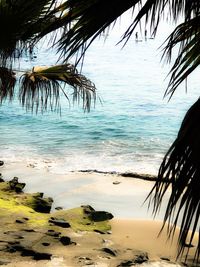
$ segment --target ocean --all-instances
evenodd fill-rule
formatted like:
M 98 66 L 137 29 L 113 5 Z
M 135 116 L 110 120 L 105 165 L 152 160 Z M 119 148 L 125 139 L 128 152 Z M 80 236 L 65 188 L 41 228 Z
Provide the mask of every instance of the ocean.
M 97 88 L 98 99 L 89 113 L 84 112 L 80 106 L 71 104 L 62 96 L 61 100 L 62 108 L 61 113 L 51 112 L 35 114 L 27 111 L 21 107 L 17 99 L 10 103 L 6 101 L 0 106 L 0 140 L 1 154 L 0 159 L 9 162 L 27 162 L 27 164 L 33 164 L 39 168 L 45 168 L 54 173 L 65 173 L 71 171 L 94 169 L 99 171 L 134 172 L 156 174 L 163 157 L 176 136 L 185 112 L 198 99 L 198 70 L 188 80 L 188 92 L 186 93 L 184 84 L 179 87 L 171 100 L 167 97 L 163 98 L 169 79 L 167 75 L 170 69 L 170 65 L 165 65 L 160 60 L 162 53 L 160 46 L 166 37 L 169 31 L 168 27 L 162 27 L 155 39 L 144 39 L 139 32 L 139 42 L 135 42 L 134 35 L 122 50 L 122 44 L 116 45 L 119 35 L 117 26 L 113 32 L 108 35 L 106 41 L 102 38 L 96 40 L 87 53 L 84 62 L 82 73 L 94 82 Z M 21 68 L 25 70 L 38 65 L 52 65 L 56 60 L 55 50 L 46 49 L 45 45 L 30 63 L 25 56 L 21 63 Z

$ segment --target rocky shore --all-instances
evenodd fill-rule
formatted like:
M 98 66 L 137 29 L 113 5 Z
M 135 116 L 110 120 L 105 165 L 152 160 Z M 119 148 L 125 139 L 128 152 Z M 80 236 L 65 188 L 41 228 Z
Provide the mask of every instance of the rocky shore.
M 111 233 L 111 227 L 108 221 L 114 217 L 111 213 L 103 211 L 96 211 L 90 206 L 83 206 L 69 210 L 63 210 L 62 207 L 57 207 L 55 212 L 50 213 L 53 199 L 45 196 L 40 192 L 31 194 L 22 192 L 26 183 L 20 183 L 18 178 L 15 177 L 9 181 L 4 181 L 2 176 L 0 176 L 0 260 L 0 265 L 5 265 L 14 266 L 25 260 L 41 261 L 50 260 L 56 257 L 63 257 L 67 266 L 80 266 L 98 264 L 98 262 L 112 264 L 112 259 L 119 255 L 117 249 L 112 247 L 112 243 L 108 238 Z M 119 262 L 118 266 L 130 266 L 133 264 L 145 262 L 149 259 L 147 253 L 137 253 L 130 259 Z M 131 248 L 125 254 L 130 254 Z M 89 238 L 90 246 L 87 247 Z M 70 252 L 73 248 L 75 253 Z
M 89 205 L 84 205 L 71 209 L 64 210 L 61 206 L 52 210 L 53 199 L 40 192 L 32 193 L 28 193 L 24 192 L 26 184 L 17 177 L 4 180 L 4 177 L 0 174 L 0 265 L 10 267 L 24 267 L 28 266 L 45 267 L 61 266 L 70 267 L 84 267 L 88 266 L 103 267 L 111 267 L 134 266 L 139 264 L 146 263 L 150 265 L 156 261 L 162 264 L 158 266 L 164 266 L 175 261 L 176 253 L 176 246 L 166 242 L 166 232 L 162 239 L 157 239 L 157 235 L 162 224 L 162 222 L 123 220 L 114 219 L 112 214 L 103 210 L 96 210 Z M 115 183 L 110 183 L 115 187 Z M 192 259 L 192 253 L 189 258 Z M 3 166 L 3 161 L 0 165 Z
M 44 197 L 43 193 L 40 192 L 31 194 L 22 192 L 25 186 L 25 183 L 20 183 L 17 177 L 15 177 L 8 182 L 4 181 L 2 176 L 0 176 L 0 254 L 0 265 L 7 264 L 13 261 L 19 261 L 26 257 L 35 260 L 50 260 L 54 255 L 54 248 L 61 251 L 68 246 L 79 246 L 79 239 L 86 232 L 93 232 L 99 234 L 108 234 L 111 229 L 109 222 L 109 220 L 113 218 L 113 214 L 103 211 L 96 211 L 90 206 L 84 206 L 68 210 L 64 210 L 60 207 L 57 207 L 55 212 L 50 213 L 53 199 L 49 197 Z M 106 250 L 105 253 L 110 254 Z

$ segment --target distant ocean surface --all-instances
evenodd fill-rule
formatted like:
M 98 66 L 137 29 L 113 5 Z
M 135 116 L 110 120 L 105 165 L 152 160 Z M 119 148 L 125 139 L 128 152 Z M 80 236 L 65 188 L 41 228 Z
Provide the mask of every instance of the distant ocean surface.
M 164 155 L 175 138 L 186 110 L 198 99 L 199 81 L 198 70 L 188 80 L 188 93 L 186 94 L 184 85 L 180 86 L 169 103 L 168 98 L 162 99 L 169 79 L 165 79 L 169 70 L 169 66 L 165 66 L 160 60 L 162 54 L 159 48 L 166 36 L 165 31 L 159 33 L 157 38 L 145 40 L 139 35 L 140 42 L 136 42 L 133 37 L 122 50 L 122 45 L 115 45 L 120 40 L 116 30 L 114 33 L 108 36 L 105 43 L 103 38 L 96 40 L 86 55 L 82 72 L 95 83 L 102 102 L 98 101 L 90 113 L 84 113 L 81 107 L 69 105 L 68 101 L 62 96 L 62 114 L 49 112 L 42 114 L 33 114 L 23 109 L 16 100 L 12 103 L 4 102 L 0 109 L 0 144 L 1 150 L 0 159 L 9 162 L 17 162 L 22 161 L 39 167 L 46 167 L 50 172 L 61 173 L 78 170 L 95 169 L 102 171 L 129 171 L 145 173 L 156 173 Z M 55 53 L 44 48 L 30 64 L 25 57 L 20 65 L 24 70 L 36 65 L 52 65 L 56 59 Z

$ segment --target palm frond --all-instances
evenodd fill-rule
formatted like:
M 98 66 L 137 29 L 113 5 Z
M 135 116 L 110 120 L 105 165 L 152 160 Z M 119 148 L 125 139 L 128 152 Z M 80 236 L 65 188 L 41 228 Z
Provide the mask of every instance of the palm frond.
M 200 217 L 200 199 L 199 195 L 200 189 L 200 160 L 199 156 L 200 146 L 200 123 L 199 125 L 200 117 L 200 98 L 188 111 L 183 121 L 177 137 L 176 139 L 165 156 L 159 170 L 158 179 L 148 197 L 149 199 L 149 203 L 153 205 L 153 211 L 155 215 L 159 211 L 163 197 L 170 186 L 171 188 L 171 192 L 164 218 L 164 226 L 168 221 L 168 230 L 169 236 L 173 237 L 175 229 L 178 223 L 180 223 L 179 248 L 178 256 L 182 255 L 185 250 L 186 242 L 191 245 L 194 237 L 195 231 L 200 229 L 198 225 Z M 196 249 L 196 260 L 199 260 L 200 246 L 200 241 Z
M 177 88 L 192 72 L 194 70 L 199 66 L 200 62 L 200 57 L 199 53 L 200 47 L 200 15 L 190 20 L 179 25 L 169 37 L 167 41 L 167 45 L 166 45 L 164 54 L 168 59 L 170 63 L 172 55 L 173 48 L 177 45 L 180 47 L 178 55 L 172 68 L 170 72 L 171 76 L 170 80 L 166 94 L 172 96 Z
M 9 64 L 10 67 L 14 59 L 18 58 L 22 55 L 22 51 L 24 50 L 29 52 L 29 49 L 31 45 L 31 41 L 36 33 L 40 32 L 42 25 L 46 22 L 45 18 L 55 0 L 39 0 L 36 5 L 34 1 L 17 0 L 19 1 L 10 1 L 2 0 L 0 3 L 0 32 L 1 36 L 0 47 L 0 60 L 1 65 L 5 67 Z
M 110 0 L 109 2 L 105 0 L 86 0 L 84 1 L 68 0 L 61 4 L 58 9 L 55 9 L 56 12 L 65 12 L 65 20 L 63 20 L 63 24 L 71 24 L 70 30 L 64 31 L 62 38 L 59 41 L 59 49 L 67 60 L 70 57 L 79 50 L 81 51 L 81 56 L 83 56 L 85 52 L 90 45 L 101 33 L 121 16 L 126 11 L 132 7 L 134 11 L 134 15 L 131 23 L 121 40 L 126 42 L 129 39 L 136 27 L 144 17 L 146 23 L 150 23 L 150 27 L 153 33 L 155 34 L 161 19 L 164 18 L 176 22 L 182 15 L 184 21 L 188 21 L 199 14 L 200 8 L 200 3 L 196 0 L 190 1 L 181 0 L 177 1 L 173 0 L 148 0 L 143 3 L 139 0 L 126 0 L 122 1 L 118 0 Z M 137 12 L 135 8 L 137 6 L 139 11 Z
M 66 32 L 64 32 L 59 42 L 59 49 L 66 60 L 70 57 L 80 49 L 82 52 L 81 57 L 89 46 L 94 40 L 97 37 L 109 26 L 126 11 L 141 1 L 139 0 L 128 0 L 124 1 L 116 0 L 110 0 L 109 2 L 105 0 L 92 0 L 80 1 L 70 0 L 64 2 L 62 8 L 68 12 L 66 18 L 67 22 L 72 27 Z
M 59 96 L 60 98 L 60 91 L 62 91 L 67 98 L 69 98 L 65 90 L 60 86 L 60 82 L 67 84 L 71 86 L 73 90 L 73 100 L 78 101 L 82 100 L 83 110 L 89 111 L 91 106 L 91 101 L 94 100 L 95 102 L 96 94 L 96 89 L 94 84 L 83 75 L 78 73 L 73 65 L 69 64 L 65 64 L 49 67 L 34 67 L 32 72 L 28 72 L 23 75 L 20 80 L 21 85 L 19 92 L 19 98 L 23 106 L 24 106 L 28 109 L 35 109 L 37 113 L 40 106 L 41 111 L 47 110 L 48 106 L 52 110 L 59 109 L 60 107 Z
M 0 67 L 0 103 L 2 103 L 2 101 L 8 98 L 11 100 L 12 100 L 14 93 L 14 88 L 16 83 L 16 79 L 15 74 L 13 71 L 8 69 L 4 67 Z
M 64 15 L 44 29 L 43 37 L 46 33 L 54 30 L 58 27 L 70 26 L 63 30 L 63 34 L 58 43 L 58 50 L 65 62 L 76 53 L 79 52 L 78 61 L 83 57 L 90 44 L 126 11 L 132 7 L 134 11 L 132 21 L 130 25 L 122 37 L 120 42 L 124 41 L 126 43 L 132 35 L 137 25 L 144 19 L 146 24 L 150 23 L 151 32 L 155 35 L 159 24 L 162 19 L 175 22 L 181 17 L 183 18 L 183 23 L 177 27 L 175 31 L 169 37 L 165 50 L 165 54 L 169 61 L 170 61 L 173 48 L 180 44 L 179 54 L 175 63 L 171 70 L 171 77 L 168 89 L 166 93 L 173 94 L 176 89 L 191 73 L 199 64 L 200 58 L 198 57 L 199 45 L 199 26 L 200 2 L 196 0 L 191 1 L 189 0 L 148 0 L 143 3 L 138 0 L 131 1 L 129 0 L 120 1 L 112 0 L 108 1 L 104 0 L 87 0 L 83 1 L 67 0 L 62 3 L 58 8 L 53 11 L 54 15 L 59 12 Z M 134 8 L 138 6 L 139 12 Z

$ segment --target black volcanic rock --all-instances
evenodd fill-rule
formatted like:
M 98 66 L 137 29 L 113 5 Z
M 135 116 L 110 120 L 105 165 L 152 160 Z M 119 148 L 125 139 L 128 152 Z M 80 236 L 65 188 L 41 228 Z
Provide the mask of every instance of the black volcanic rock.
M 70 224 L 66 221 L 62 219 L 50 219 L 49 222 L 57 226 L 64 228 L 69 228 L 70 226 Z
M 92 211 L 89 215 L 89 217 L 91 220 L 96 222 L 108 220 L 112 219 L 114 217 L 111 213 L 104 211 Z

